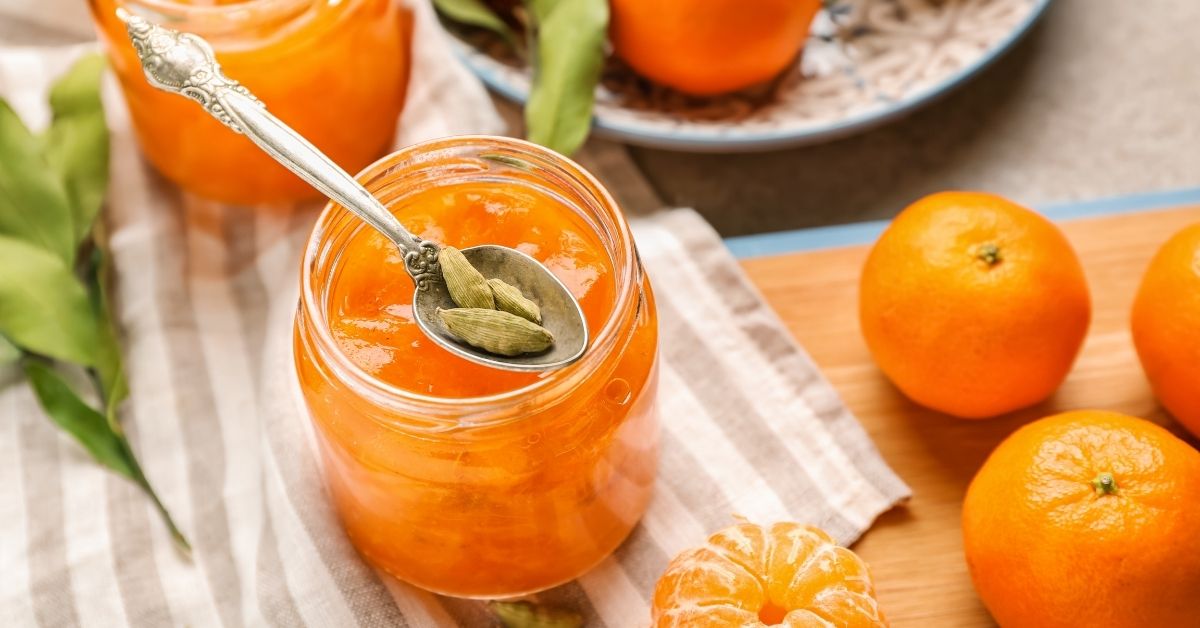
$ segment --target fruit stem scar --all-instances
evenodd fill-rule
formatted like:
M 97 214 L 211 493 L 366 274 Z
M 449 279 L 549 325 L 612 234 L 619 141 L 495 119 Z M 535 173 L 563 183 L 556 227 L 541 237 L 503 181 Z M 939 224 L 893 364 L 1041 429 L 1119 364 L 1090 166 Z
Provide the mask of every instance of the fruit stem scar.
M 1004 259 L 999 248 L 995 243 L 986 243 L 981 246 L 976 256 L 990 266 L 994 266 Z
M 1118 487 L 1111 473 L 1105 472 L 1097 475 L 1090 483 L 1096 492 L 1097 496 L 1107 495 L 1116 493 Z

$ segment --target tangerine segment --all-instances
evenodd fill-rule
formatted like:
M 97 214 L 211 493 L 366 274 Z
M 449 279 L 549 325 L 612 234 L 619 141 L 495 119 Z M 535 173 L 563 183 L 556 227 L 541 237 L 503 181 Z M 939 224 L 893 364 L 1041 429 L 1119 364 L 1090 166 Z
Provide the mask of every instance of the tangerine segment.
M 713 534 L 702 547 L 686 550 L 674 559 L 656 585 L 652 613 L 655 628 L 684 627 L 689 628 L 780 625 L 794 628 L 814 626 L 878 627 L 887 625 L 874 597 L 874 589 L 867 565 L 851 551 L 839 546 L 824 532 L 812 526 L 784 522 L 765 527 L 744 522 Z

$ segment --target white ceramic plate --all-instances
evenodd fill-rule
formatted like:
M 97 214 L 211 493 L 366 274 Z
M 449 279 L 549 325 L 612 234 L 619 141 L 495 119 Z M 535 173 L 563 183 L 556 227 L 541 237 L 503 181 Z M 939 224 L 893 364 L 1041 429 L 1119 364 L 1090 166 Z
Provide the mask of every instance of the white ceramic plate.
M 732 152 L 764 150 L 815 143 L 856 133 L 902 116 L 930 102 L 965 82 L 1011 48 L 1037 21 L 1051 0 L 838 0 L 818 15 L 800 63 L 780 77 L 773 88 L 756 95 L 724 97 L 711 101 L 684 101 L 677 96 L 636 93 L 612 80 L 598 88 L 594 127 L 596 134 L 642 146 L 704 152 Z M 530 90 L 529 70 L 504 62 L 457 38 L 455 47 L 468 66 L 493 90 L 512 101 L 524 102 Z

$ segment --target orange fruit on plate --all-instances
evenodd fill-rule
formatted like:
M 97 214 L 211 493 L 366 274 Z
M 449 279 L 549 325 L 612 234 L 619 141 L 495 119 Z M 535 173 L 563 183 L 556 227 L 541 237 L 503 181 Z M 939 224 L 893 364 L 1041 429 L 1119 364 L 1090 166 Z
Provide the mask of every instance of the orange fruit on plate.
M 1165 408 L 1193 434 L 1200 435 L 1200 223 L 1183 229 L 1165 243 L 1152 260 L 1143 278 L 1133 305 L 1131 324 L 1133 338 L 1140 360 L 1155 393 Z
M 1034 422 L 1017 430 L 995 449 L 969 486 L 963 506 L 962 522 L 965 554 L 970 573 L 982 601 L 1001 626 L 1050 628 L 1063 627 L 1147 628 L 1200 626 L 1200 465 L 1200 453 L 1152 422 L 1112 412 L 1085 410 L 1060 414 Z
M 868 566 L 853 552 L 836 544 L 827 534 L 817 528 L 795 523 L 777 523 L 769 527 L 742 522 L 711 535 L 704 546 L 686 550 L 673 559 L 656 585 L 652 610 L 652 628 L 708 628 L 782 626 L 793 628 L 823 627 L 874 628 L 888 625 L 877 605 Z
M 985 418 L 1029 406 L 1047 398 L 1064 380 L 1080 348 L 1090 321 L 1090 297 L 1081 263 L 1063 233 L 1045 217 L 996 195 L 970 192 L 944 192 L 922 198 L 899 214 L 871 249 L 862 273 L 859 298 L 860 326 L 877 365 L 904 394 L 921 405 L 961 418 Z
M 640 74 L 658 83 L 695 95 L 713 95 L 742 89 L 771 79 L 795 61 L 807 38 L 811 23 L 822 3 L 818 0 L 611 0 L 610 40 L 616 54 Z

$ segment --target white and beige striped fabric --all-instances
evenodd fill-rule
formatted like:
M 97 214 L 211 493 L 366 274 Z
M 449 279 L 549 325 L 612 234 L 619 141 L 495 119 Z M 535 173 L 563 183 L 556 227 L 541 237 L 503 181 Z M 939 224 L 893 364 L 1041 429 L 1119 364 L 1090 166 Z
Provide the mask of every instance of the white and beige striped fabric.
M 282 212 L 255 211 L 190 200 L 159 178 L 138 156 L 119 97 L 111 84 L 106 95 L 113 134 L 112 183 L 106 211 L 118 279 L 117 298 L 133 393 L 123 418 L 148 475 L 195 546 L 191 559 L 177 553 L 148 502 L 132 485 L 102 470 L 43 417 L 27 387 L 12 372 L 0 373 L 0 590 L 0 626 L 487 626 L 493 623 L 480 603 L 441 598 L 383 578 L 357 558 L 331 511 L 292 373 L 290 331 L 297 295 L 298 259 L 316 208 Z M 742 275 L 710 227 L 691 211 L 679 210 L 638 218 L 634 232 L 656 288 L 662 327 L 661 406 L 664 442 L 655 498 L 641 523 L 612 557 L 577 581 L 538 596 L 545 603 L 578 609 L 592 626 L 644 627 L 654 581 L 672 555 L 740 516 L 761 521 L 788 519 L 816 523 L 845 544 L 854 541 L 879 514 L 907 496 L 908 488 L 885 464 L 860 426 Z M 451 133 L 498 131 L 501 123 L 482 88 L 452 61 L 429 11 L 419 8 L 412 92 L 399 143 Z M 35 126 L 46 122 L 45 87 L 81 50 L 0 49 L 0 92 Z M 597 143 L 582 158 L 620 196 L 639 206 L 651 196 L 619 146 Z

